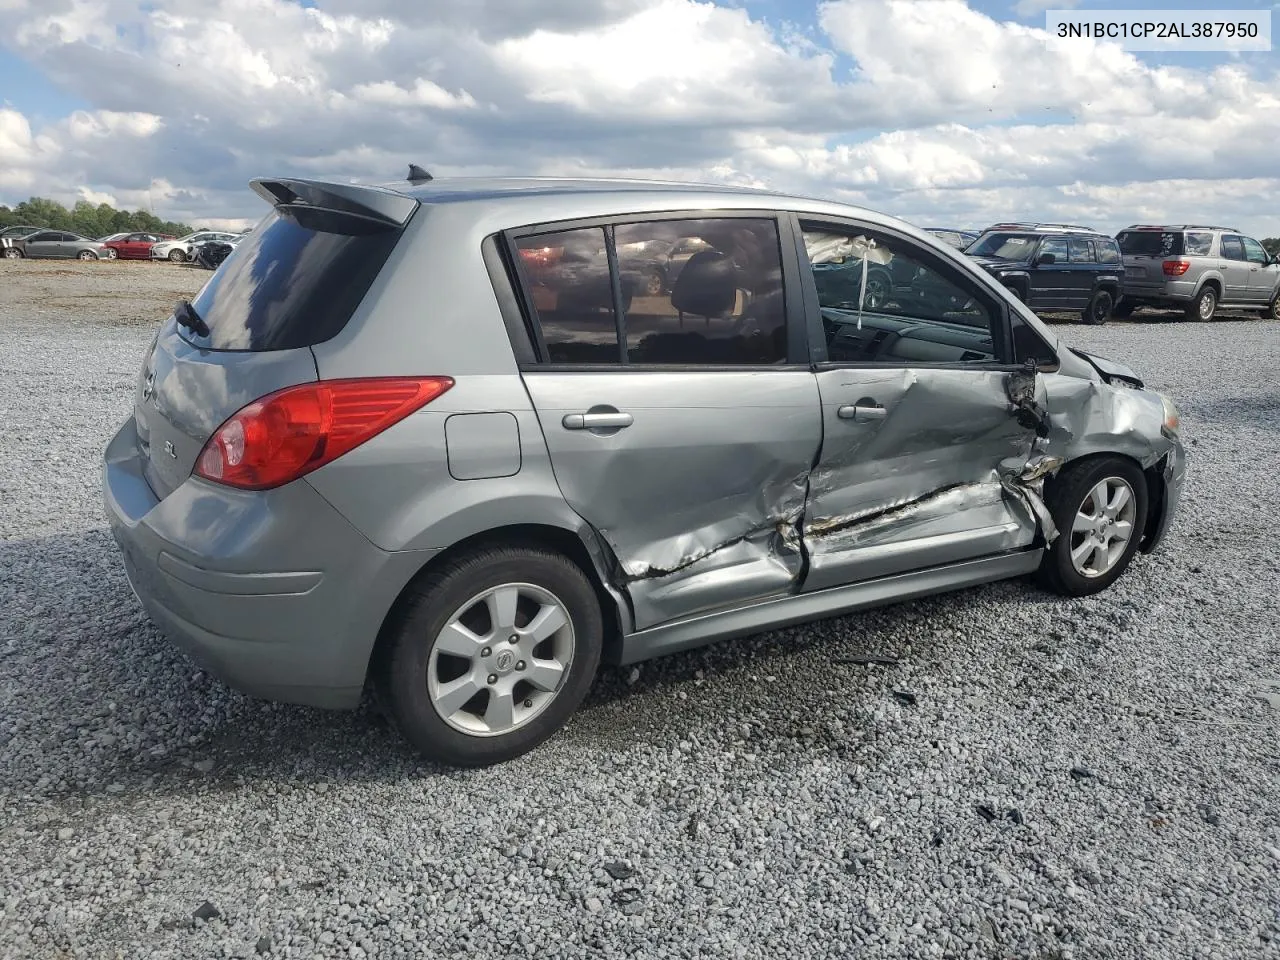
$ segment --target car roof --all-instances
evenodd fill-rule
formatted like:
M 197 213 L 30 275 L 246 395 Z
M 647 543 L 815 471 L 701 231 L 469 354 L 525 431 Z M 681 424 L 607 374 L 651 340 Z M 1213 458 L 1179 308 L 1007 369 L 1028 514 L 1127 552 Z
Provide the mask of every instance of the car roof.
M 851 217 L 921 235 L 924 231 L 898 218 L 855 205 L 763 189 L 701 183 L 613 178 L 517 178 L 459 177 L 434 179 L 424 182 L 398 181 L 374 185 L 432 205 L 468 203 L 526 207 L 525 222 L 533 223 L 618 214 L 637 214 L 696 209 L 779 209 L 805 214 Z
M 1234 233 L 1241 233 L 1238 229 L 1233 227 L 1193 224 L 1155 225 L 1143 224 L 1135 224 L 1125 228 L 1120 232 L 1135 231 L 1162 231 L 1173 232 L 1185 230 L 1195 230 L 1222 231 Z

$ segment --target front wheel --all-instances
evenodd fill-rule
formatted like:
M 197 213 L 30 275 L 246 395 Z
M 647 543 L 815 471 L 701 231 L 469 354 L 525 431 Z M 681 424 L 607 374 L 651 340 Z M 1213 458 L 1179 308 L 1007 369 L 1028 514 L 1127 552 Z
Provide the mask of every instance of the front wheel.
M 1191 302 L 1186 309 L 1186 319 L 1193 321 L 1209 321 L 1213 319 L 1216 311 L 1217 303 L 1217 294 L 1215 288 L 1206 286 Z
M 77 259 L 83 261 L 96 260 L 99 258 L 91 251 L 85 250 L 77 253 Z
M 1271 302 L 1267 309 L 1262 312 L 1262 316 L 1267 319 L 1280 321 L 1280 295 L 1277 295 Z
M 186 255 L 180 249 L 173 249 L 168 255 L 169 261 L 180 264 L 186 261 Z
M 1111 315 L 1114 299 L 1111 293 L 1106 290 L 1096 290 L 1083 312 L 1083 319 L 1085 323 L 1092 325 L 1104 325 Z
M 108 248 L 105 255 L 108 260 L 114 260 L 118 258 L 118 251 L 113 248 Z
M 538 548 L 492 547 L 457 558 L 413 584 L 388 629 L 375 674 L 379 692 L 401 732 L 427 758 L 458 766 L 483 766 L 508 760 L 531 750 L 560 729 L 585 698 L 599 666 L 604 627 L 596 594 L 584 573 L 563 555 Z
M 1106 589 L 1124 572 L 1138 548 L 1146 522 L 1148 501 L 1145 477 L 1137 465 L 1121 457 L 1106 456 L 1072 463 L 1045 484 L 1045 499 L 1060 534 L 1046 550 L 1037 575 L 1041 584 L 1056 593 L 1074 597 L 1090 595 Z

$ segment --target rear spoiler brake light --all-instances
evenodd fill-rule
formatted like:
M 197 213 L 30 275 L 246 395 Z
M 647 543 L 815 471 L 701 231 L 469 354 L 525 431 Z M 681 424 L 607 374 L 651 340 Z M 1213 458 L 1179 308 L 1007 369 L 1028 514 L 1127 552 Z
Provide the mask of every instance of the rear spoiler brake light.
M 405 225 L 419 205 L 417 199 L 380 187 L 351 184 L 340 184 L 292 178 L 258 178 L 250 181 L 251 188 L 275 207 L 290 208 L 309 208 L 340 214 L 345 214 L 399 228 Z

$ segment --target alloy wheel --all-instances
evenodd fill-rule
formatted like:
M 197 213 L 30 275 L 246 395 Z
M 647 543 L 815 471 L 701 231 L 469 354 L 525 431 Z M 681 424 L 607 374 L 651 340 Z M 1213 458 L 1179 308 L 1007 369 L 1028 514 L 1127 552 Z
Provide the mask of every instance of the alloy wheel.
M 865 289 L 864 308 L 873 310 L 882 307 L 888 299 L 888 286 L 881 278 L 868 278 Z
M 1127 481 L 1119 477 L 1107 477 L 1098 482 L 1089 492 L 1077 511 L 1071 530 L 1071 561 L 1075 570 L 1084 577 L 1100 577 L 1110 571 L 1125 553 L 1126 548 L 1133 536 L 1136 513 L 1136 501 L 1132 487 Z
M 449 726 L 468 735 L 486 737 L 507 734 L 528 724 L 553 702 L 570 670 L 575 650 L 574 628 L 565 604 L 550 591 L 529 583 L 508 583 L 491 588 L 471 598 L 454 612 L 433 643 L 427 667 L 428 694 L 435 711 Z
M 1216 307 L 1216 298 L 1212 291 L 1206 291 L 1202 296 L 1199 303 L 1199 315 L 1201 320 L 1207 321 L 1213 317 Z

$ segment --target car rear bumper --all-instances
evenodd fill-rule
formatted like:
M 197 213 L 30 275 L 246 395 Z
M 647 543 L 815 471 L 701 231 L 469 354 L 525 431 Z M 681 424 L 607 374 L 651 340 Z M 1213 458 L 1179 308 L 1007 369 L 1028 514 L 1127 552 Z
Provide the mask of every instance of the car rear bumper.
M 322 707 L 351 708 L 359 702 L 373 645 L 383 619 L 401 590 L 434 551 L 384 552 L 371 544 L 304 480 L 265 493 L 238 491 L 196 479 L 188 481 L 159 501 L 143 476 L 132 417 L 110 442 L 104 457 L 103 492 L 112 532 L 120 547 L 129 581 L 148 615 L 170 640 L 227 684 L 257 697 Z
M 1130 302 L 1158 305 L 1184 305 L 1193 300 L 1197 291 L 1197 284 L 1193 281 L 1171 280 L 1154 283 L 1135 282 L 1126 276 L 1123 288 L 1123 299 Z

